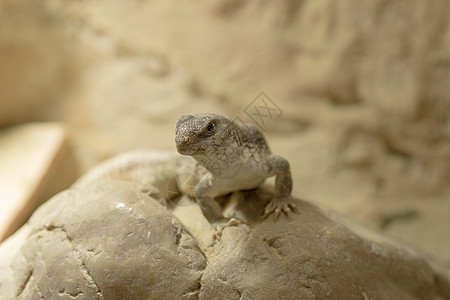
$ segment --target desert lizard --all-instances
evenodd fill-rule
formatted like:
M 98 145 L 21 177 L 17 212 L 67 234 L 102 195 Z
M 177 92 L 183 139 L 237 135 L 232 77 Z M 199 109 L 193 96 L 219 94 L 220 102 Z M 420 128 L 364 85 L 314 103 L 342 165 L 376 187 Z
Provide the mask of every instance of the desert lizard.
M 223 116 L 214 114 L 198 114 L 179 117 L 175 127 L 175 136 L 176 147 L 179 154 L 164 152 L 131 152 L 123 154 L 102 163 L 80 178 L 73 186 L 78 187 L 84 186 L 108 179 L 137 181 L 155 186 L 167 200 L 178 193 L 189 195 L 195 199 L 208 221 L 218 226 L 230 221 L 223 216 L 220 205 L 216 202 L 215 198 L 236 191 L 256 188 L 264 182 L 266 178 L 276 176 L 275 185 L 275 193 L 271 201 L 266 205 L 263 218 L 273 213 L 277 219 L 281 212 L 287 215 L 292 211 L 297 212 L 295 205 L 290 198 L 292 187 L 292 180 L 288 161 L 280 156 L 272 155 L 264 137 L 260 131 L 254 126 L 235 122 Z

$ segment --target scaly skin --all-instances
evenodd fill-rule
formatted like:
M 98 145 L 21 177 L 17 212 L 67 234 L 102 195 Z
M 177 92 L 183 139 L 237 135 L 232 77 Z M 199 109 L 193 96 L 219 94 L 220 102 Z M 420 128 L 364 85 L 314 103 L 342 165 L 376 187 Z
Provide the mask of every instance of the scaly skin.
M 185 156 L 180 156 L 174 153 L 158 152 L 131 152 L 120 155 L 99 165 L 78 180 L 73 186 L 78 187 L 94 184 L 100 181 L 110 179 L 136 181 L 152 185 L 159 189 L 166 200 L 178 192 L 194 197 L 208 221 L 220 227 L 227 223 L 233 225 L 237 224 L 236 220 L 228 220 L 223 216 L 220 205 L 216 202 L 215 198 L 235 191 L 251 189 L 258 187 L 269 177 L 276 176 L 274 197 L 265 208 L 263 218 L 273 213 L 277 219 L 282 211 L 287 215 L 292 211 L 296 212 L 295 204 L 290 200 L 292 181 L 289 164 L 286 159 L 272 154 L 263 136 L 259 130 L 251 125 L 239 124 L 223 116 L 212 114 L 200 114 L 181 116 L 176 124 L 175 130 L 176 136 L 175 141 L 178 152 Z M 176 176 L 176 187 L 168 189 L 168 183 Z

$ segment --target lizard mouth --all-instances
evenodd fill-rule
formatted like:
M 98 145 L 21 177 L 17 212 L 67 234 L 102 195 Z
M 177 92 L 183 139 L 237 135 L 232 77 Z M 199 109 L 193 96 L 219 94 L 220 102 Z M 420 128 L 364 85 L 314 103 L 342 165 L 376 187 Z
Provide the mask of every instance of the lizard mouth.
M 186 155 L 192 155 L 196 153 L 196 150 L 188 147 L 178 146 L 177 145 L 177 150 L 179 154 Z

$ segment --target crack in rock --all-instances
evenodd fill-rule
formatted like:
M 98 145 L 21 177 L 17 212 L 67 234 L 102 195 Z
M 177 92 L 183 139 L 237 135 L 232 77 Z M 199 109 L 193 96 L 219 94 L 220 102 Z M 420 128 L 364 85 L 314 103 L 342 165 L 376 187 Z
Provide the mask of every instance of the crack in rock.
M 64 226 L 46 225 L 33 233 L 33 236 L 43 231 L 51 232 L 55 232 L 57 231 L 63 233 L 66 240 L 69 242 L 71 251 L 72 251 L 74 259 L 75 259 L 80 267 L 80 272 L 82 276 L 89 286 L 90 286 L 94 289 L 98 299 L 103 299 L 103 294 L 101 290 L 96 282 L 90 273 L 81 255 L 74 245 L 72 241 L 72 237 L 68 234 Z M 72 298 L 76 298 L 84 293 L 83 291 L 78 291 L 74 293 L 67 292 L 63 288 L 63 293 L 68 295 Z M 32 271 L 28 276 L 27 280 L 24 284 L 24 286 L 20 293 L 22 293 L 25 288 L 27 283 L 30 279 L 32 275 Z M 27 258 L 27 262 L 30 263 L 28 259 Z M 39 293 L 41 296 L 42 298 L 42 293 Z
M 16 295 L 16 297 L 22 296 L 21 295 L 24 291 L 31 280 L 31 278 L 33 274 L 33 268 L 31 268 L 31 269 L 28 273 L 24 281 L 20 286 Z
M 79 252 L 75 247 L 72 242 L 72 238 L 69 236 L 67 232 L 63 226 L 59 227 L 56 229 L 60 229 L 65 235 L 71 246 L 72 250 L 75 255 L 74 255 L 77 259 L 80 264 L 81 268 L 81 272 L 83 276 L 89 284 L 95 286 L 97 296 L 99 296 L 99 299 L 103 299 L 103 297 L 102 292 L 87 268 L 87 267 Z

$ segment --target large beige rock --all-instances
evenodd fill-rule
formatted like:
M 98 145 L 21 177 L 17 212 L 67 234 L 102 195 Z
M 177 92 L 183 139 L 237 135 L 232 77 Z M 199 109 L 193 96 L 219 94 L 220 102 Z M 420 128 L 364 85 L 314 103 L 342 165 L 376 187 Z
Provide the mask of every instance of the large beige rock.
M 275 222 L 270 218 L 261 222 L 260 218 L 264 205 L 271 195 L 263 190 L 245 192 L 226 209 L 228 214 L 236 214 L 249 224 L 225 228 L 220 240 L 211 244 L 212 227 L 206 223 L 197 206 L 186 201 L 176 207 L 175 215 L 154 199 L 160 196 L 153 188 L 131 183 L 107 182 L 93 187 L 76 190 L 68 190 L 56 196 L 37 211 L 23 230 L 0 247 L 0 294 L 7 299 L 32 299 L 36 297 L 58 299 L 159 299 L 325 299 L 448 299 L 450 295 L 450 280 L 425 259 L 414 252 L 374 235 L 370 236 L 359 229 L 355 231 L 340 221 L 334 220 L 311 203 L 296 200 L 301 213 Z
M 86 190 L 76 191 L 69 190 L 60 194 L 36 212 L 28 225 L 28 233 L 20 251 L 11 261 L 12 277 L 2 278 L 0 294 L 7 295 L 7 298 L 32 299 L 34 295 L 40 295 L 45 299 L 80 295 L 84 299 L 104 298 L 109 299 L 135 299 L 176 298 L 196 290 L 201 276 L 201 270 L 206 266 L 206 259 L 193 238 L 173 216 L 162 206 L 133 185 L 105 185 Z

